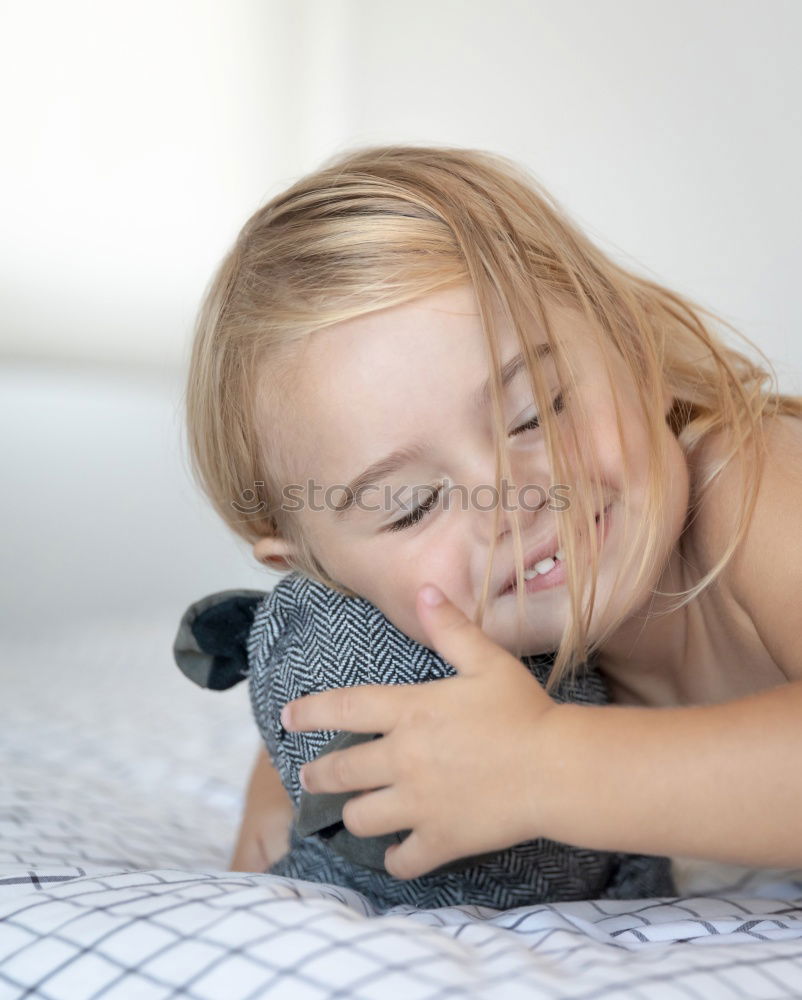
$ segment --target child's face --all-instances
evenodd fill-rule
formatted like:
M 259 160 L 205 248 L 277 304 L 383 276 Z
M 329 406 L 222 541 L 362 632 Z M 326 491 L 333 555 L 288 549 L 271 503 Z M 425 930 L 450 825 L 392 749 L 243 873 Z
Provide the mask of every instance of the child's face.
M 294 465 L 292 484 L 314 484 L 317 491 L 295 514 L 318 559 L 333 578 L 378 606 L 396 626 L 420 643 L 428 644 L 415 611 L 417 590 L 432 581 L 470 618 L 476 613 L 492 539 L 494 512 L 489 507 L 496 476 L 491 403 L 477 406 L 473 397 L 489 374 L 484 338 L 472 288 L 462 286 L 315 332 L 300 353 L 293 403 L 297 421 L 285 433 Z M 615 561 L 622 549 L 620 530 L 624 461 L 632 474 L 632 521 L 640 517 L 646 486 L 646 431 L 638 411 L 634 385 L 616 354 L 615 389 L 627 438 L 623 453 L 616 429 L 612 391 L 596 348 L 583 332 L 584 319 L 555 306 L 548 311 L 554 333 L 571 351 L 579 392 L 590 416 L 593 436 L 586 446 L 595 449 L 602 475 L 602 495 L 613 502 L 601 562 L 591 638 L 599 632 L 599 615 L 608 597 Z M 524 555 L 555 534 L 558 514 L 544 502 L 556 485 L 550 470 L 542 429 L 525 429 L 509 438 L 512 483 L 530 487 L 522 494 L 519 521 Z M 483 628 L 497 643 L 514 652 L 516 629 L 516 594 L 498 595 L 515 566 L 510 512 L 499 510 L 498 538 Z M 524 595 L 526 618 L 521 635 L 524 655 L 556 649 L 570 608 L 567 586 L 559 585 Z M 688 502 L 688 475 L 683 453 L 667 425 L 663 425 L 669 440 L 669 475 L 666 482 L 667 507 L 656 581 L 682 530 Z M 361 504 L 339 517 L 334 507 L 345 495 L 344 487 L 370 465 L 398 449 L 418 445 L 419 454 L 362 494 Z M 509 434 L 537 415 L 524 368 L 504 389 L 503 420 Z M 448 510 L 439 501 L 412 526 L 390 530 L 444 482 L 462 486 L 478 502 L 465 504 L 456 491 Z M 501 365 L 518 352 L 513 331 L 501 325 Z M 543 361 L 551 399 L 559 393 L 554 364 L 547 356 Z M 619 587 L 608 613 L 614 613 L 626 595 Z M 546 338 L 534 322 L 531 339 L 537 344 Z

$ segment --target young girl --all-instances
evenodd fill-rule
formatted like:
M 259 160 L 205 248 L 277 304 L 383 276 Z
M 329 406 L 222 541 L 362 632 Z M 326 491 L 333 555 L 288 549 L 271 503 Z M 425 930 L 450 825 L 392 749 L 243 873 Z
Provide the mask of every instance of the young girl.
M 797 652 L 793 611 L 802 583 L 802 400 L 777 393 L 769 361 L 760 366 L 723 342 L 711 312 L 613 262 L 582 234 L 530 175 L 497 155 L 455 148 L 384 146 L 342 155 L 277 196 L 248 220 L 206 294 L 194 342 L 187 394 L 189 440 L 196 477 L 222 517 L 263 562 L 299 571 L 345 594 L 367 597 L 401 630 L 446 658 L 460 675 L 426 684 L 352 687 L 310 695 L 286 706 L 286 729 L 382 733 L 384 737 L 323 756 L 303 770 L 309 792 L 365 791 L 342 809 L 346 828 L 361 837 L 411 830 L 385 857 L 388 873 L 411 879 L 449 861 L 543 836 L 589 848 L 714 859 L 758 866 L 802 866 L 802 654 Z M 253 775 L 234 868 L 264 869 L 285 849 L 289 804 L 262 750 Z M 557 705 L 548 692 L 593 655 L 619 706 Z M 545 690 L 517 658 L 557 650 Z M 244 520 L 236 499 L 256 493 L 263 502 Z

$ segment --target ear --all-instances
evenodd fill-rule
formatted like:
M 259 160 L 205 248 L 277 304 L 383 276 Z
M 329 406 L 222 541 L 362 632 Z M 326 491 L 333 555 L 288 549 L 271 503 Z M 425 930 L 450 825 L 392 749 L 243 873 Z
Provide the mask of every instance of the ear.
M 271 568 L 280 570 L 289 568 L 287 558 L 293 555 L 295 549 L 290 542 L 280 538 L 268 536 L 264 536 L 255 542 L 252 550 L 255 558 Z

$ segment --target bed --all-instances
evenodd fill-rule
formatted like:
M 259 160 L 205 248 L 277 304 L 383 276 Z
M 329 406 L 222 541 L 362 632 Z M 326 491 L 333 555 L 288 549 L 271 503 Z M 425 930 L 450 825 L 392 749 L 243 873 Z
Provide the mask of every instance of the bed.
M 51 1000 L 161 998 L 331 1000 L 438 1000 L 445 997 L 534 998 L 772 998 L 802 997 L 802 871 L 760 870 L 674 859 L 679 897 L 537 905 L 503 912 L 477 907 L 417 910 L 402 906 L 378 915 L 357 892 L 262 874 L 226 871 L 257 741 L 244 684 L 222 694 L 195 688 L 177 671 L 170 652 L 179 609 L 162 621 L 112 621 L 2 641 L 2 783 L 0 787 L 0 1000 L 25 996 Z

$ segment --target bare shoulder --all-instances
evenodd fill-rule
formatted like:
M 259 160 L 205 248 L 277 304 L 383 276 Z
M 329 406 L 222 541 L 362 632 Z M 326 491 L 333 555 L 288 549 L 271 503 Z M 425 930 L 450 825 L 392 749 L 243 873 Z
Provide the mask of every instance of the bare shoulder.
M 777 503 L 785 496 L 789 499 L 798 500 L 800 495 L 794 492 L 802 487 L 802 419 L 783 415 L 765 423 L 766 454 L 757 506 L 765 507 L 767 498 Z M 751 461 L 751 456 L 736 455 L 711 481 L 699 506 L 695 524 L 700 544 L 711 558 L 720 556 L 723 551 L 719 543 L 729 544 L 736 526 L 744 461 Z M 693 461 L 692 476 L 699 480 L 704 479 L 726 459 L 731 445 L 729 433 L 720 431 L 705 438 Z
M 748 527 L 729 563 L 719 578 L 719 584 L 748 615 L 767 650 L 789 679 L 802 680 L 802 657 L 795 647 L 802 646 L 793 627 L 802 610 L 802 419 L 783 415 L 765 423 L 766 454 L 756 503 Z M 724 554 L 735 536 L 741 504 L 743 464 L 749 457 L 735 456 L 710 484 L 698 508 L 692 527 L 692 547 L 702 571 L 707 573 Z M 706 441 L 694 458 L 692 476 L 703 476 L 717 467 L 726 457 L 730 446 L 729 435 L 720 432 Z

